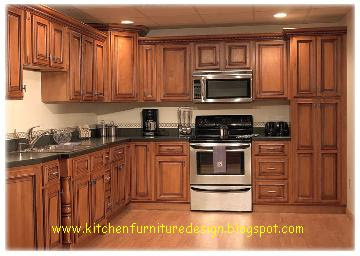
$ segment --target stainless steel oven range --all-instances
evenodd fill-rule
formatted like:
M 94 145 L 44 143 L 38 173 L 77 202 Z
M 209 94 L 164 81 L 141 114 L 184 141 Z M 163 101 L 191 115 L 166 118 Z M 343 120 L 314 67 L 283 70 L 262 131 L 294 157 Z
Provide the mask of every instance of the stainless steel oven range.
M 251 161 L 251 138 L 253 135 L 253 123 L 252 116 L 248 115 L 220 115 L 216 116 L 197 116 L 195 122 L 195 136 L 190 139 L 190 170 L 191 210 L 224 211 L 252 211 Z

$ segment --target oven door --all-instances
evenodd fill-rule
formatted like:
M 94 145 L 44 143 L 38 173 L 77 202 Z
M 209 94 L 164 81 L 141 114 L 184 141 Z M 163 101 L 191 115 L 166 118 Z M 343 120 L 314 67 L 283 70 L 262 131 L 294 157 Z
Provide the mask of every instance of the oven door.
M 250 75 L 235 77 L 231 76 L 227 76 L 215 75 L 211 79 L 207 78 L 201 80 L 202 96 L 202 102 L 252 102 L 252 79 Z
M 230 185 L 251 185 L 251 144 L 245 143 L 190 143 L 190 183 L 194 185 L 200 185 L 198 184 L 209 185 L 223 184 Z M 213 147 L 219 145 L 226 146 L 226 173 L 219 173 L 214 172 L 213 159 Z

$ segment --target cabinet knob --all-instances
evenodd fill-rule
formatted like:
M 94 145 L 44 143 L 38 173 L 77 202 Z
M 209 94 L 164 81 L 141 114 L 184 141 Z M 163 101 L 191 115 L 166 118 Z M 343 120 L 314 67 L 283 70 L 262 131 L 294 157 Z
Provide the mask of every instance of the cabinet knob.
M 22 88 L 21 88 L 25 93 L 26 91 L 27 85 L 22 85 Z

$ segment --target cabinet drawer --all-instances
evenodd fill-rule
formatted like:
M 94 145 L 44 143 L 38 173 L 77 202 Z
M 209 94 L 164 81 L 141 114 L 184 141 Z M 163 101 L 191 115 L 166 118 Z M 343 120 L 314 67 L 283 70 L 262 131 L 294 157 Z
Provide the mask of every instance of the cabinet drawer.
M 91 163 L 91 172 L 94 172 L 103 170 L 105 165 L 104 158 L 104 151 L 100 151 L 93 153 L 90 155 Z
M 188 155 L 188 149 L 189 151 L 188 144 L 186 143 L 156 143 L 156 155 L 173 155 L 171 156 L 178 155 Z
M 86 174 L 90 174 L 90 159 L 89 155 L 84 155 L 86 156 L 82 156 L 75 158 L 72 160 L 73 174 L 74 177 Z
M 47 185 L 45 184 L 50 183 L 58 182 L 60 179 L 60 168 L 58 160 L 56 160 L 54 161 L 48 162 L 43 165 L 43 185 Z
M 287 156 L 288 154 L 288 142 L 255 142 L 254 148 L 255 155 L 264 156 L 279 156 L 279 155 L 283 156 Z
M 288 158 L 284 157 L 282 158 L 278 157 L 280 158 L 255 158 L 255 173 L 256 179 L 287 179 L 288 177 Z
M 111 161 L 124 161 L 125 159 L 125 146 L 123 145 L 119 146 L 118 146 L 111 148 L 110 152 L 111 156 Z
M 105 181 L 105 191 L 110 191 L 111 189 L 111 176 L 110 171 L 106 171 L 108 172 L 105 172 L 105 179 L 104 177 Z
M 288 181 L 256 181 L 256 192 L 255 190 L 256 197 L 256 201 L 257 203 L 276 202 L 287 202 L 288 200 Z

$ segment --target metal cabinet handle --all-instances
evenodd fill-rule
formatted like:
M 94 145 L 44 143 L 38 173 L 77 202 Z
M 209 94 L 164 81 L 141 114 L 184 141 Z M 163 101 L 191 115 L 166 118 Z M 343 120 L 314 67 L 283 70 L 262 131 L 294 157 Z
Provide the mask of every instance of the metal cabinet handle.
M 278 191 L 271 190 L 269 191 L 266 192 L 268 193 L 276 193 Z
M 28 85 L 22 85 L 21 91 L 22 89 L 25 93 L 27 90 L 26 91 L 27 86 Z
M 277 168 L 272 167 L 268 167 L 267 170 L 275 170 Z
M 105 181 L 110 181 L 111 180 L 110 176 L 109 176 L 105 178 Z
M 53 174 L 51 175 L 58 175 L 59 173 L 59 171 L 55 171 L 51 173 Z

